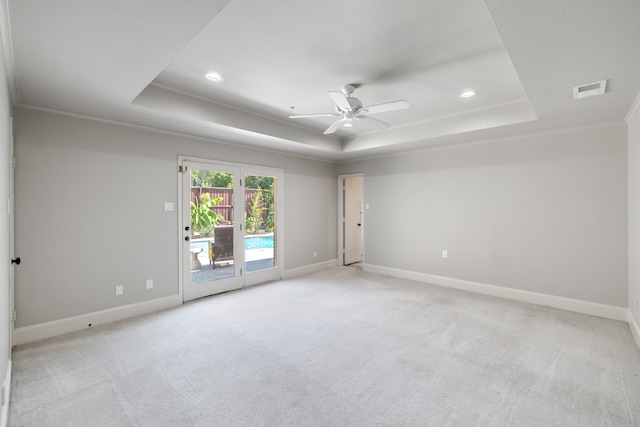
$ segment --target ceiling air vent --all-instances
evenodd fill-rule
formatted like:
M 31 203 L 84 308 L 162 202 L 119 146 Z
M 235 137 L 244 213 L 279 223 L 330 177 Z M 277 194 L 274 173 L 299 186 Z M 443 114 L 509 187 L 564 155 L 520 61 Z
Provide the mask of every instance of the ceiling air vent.
M 605 93 L 606 85 L 607 80 L 599 81 L 583 85 L 574 87 L 573 90 L 574 95 L 574 99 L 586 98 L 587 97 L 604 94 Z

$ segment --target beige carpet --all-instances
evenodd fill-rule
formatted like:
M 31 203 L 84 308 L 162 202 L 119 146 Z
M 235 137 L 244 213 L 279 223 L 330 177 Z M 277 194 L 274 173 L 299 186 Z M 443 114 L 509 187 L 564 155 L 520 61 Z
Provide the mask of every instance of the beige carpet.
M 170 310 L 115 323 L 16 348 L 14 352 L 10 420 L 10 426 L 525 426 L 640 426 L 640 354 L 625 323 L 365 273 L 355 268 L 341 267 L 319 273 L 198 300 Z

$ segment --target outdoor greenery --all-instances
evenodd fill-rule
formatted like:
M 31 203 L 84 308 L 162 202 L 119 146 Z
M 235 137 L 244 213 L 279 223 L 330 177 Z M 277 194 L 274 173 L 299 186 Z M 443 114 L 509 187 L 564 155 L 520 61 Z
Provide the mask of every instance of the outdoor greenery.
M 221 172 L 213 172 L 206 170 L 191 170 L 191 183 L 193 187 L 208 187 L 229 188 L 233 188 L 233 175 Z
M 191 202 L 191 222 L 193 229 L 193 233 L 198 235 L 201 237 L 213 237 L 213 229 L 220 221 L 225 220 L 223 216 L 213 211 L 211 208 L 222 200 L 220 197 L 212 199 L 209 194 L 206 193 L 202 195 L 200 200 L 196 200 L 196 203 Z
M 248 176 L 246 178 L 246 188 L 253 189 L 259 189 L 263 191 L 256 192 L 262 200 L 261 205 L 257 205 L 257 207 L 262 207 L 259 217 L 265 217 L 262 213 L 266 209 L 266 216 L 262 225 L 262 229 L 266 232 L 273 232 L 275 228 L 275 180 L 273 177 L 263 176 Z M 253 197 L 249 211 L 251 211 L 254 203 Z M 251 212 L 249 212 L 249 217 L 256 216 Z M 251 228 L 247 227 L 248 231 Z
M 246 175 L 244 184 L 246 189 L 259 190 L 254 192 L 249 203 L 245 210 L 245 225 L 248 232 L 254 234 L 261 232 L 273 232 L 275 228 L 275 181 L 274 177 Z M 197 201 L 191 203 L 191 214 L 193 231 L 203 237 L 210 237 L 213 232 L 213 227 L 226 219 L 221 215 L 214 212 L 211 208 L 222 200 L 222 198 L 211 199 L 209 193 L 203 193 Z M 213 172 L 206 170 L 191 170 L 191 186 L 205 188 L 234 188 L 233 175 L 222 172 Z
M 249 208 L 248 213 L 245 213 L 245 227 L 249 234 L 256 234 L 260 230 L 264 229 L 264 224 L 263 213 L 266 209 L 264 206 L 264 201 L 262 195 L 263 190 L 257 190 L 253 195 L 251 199 Z

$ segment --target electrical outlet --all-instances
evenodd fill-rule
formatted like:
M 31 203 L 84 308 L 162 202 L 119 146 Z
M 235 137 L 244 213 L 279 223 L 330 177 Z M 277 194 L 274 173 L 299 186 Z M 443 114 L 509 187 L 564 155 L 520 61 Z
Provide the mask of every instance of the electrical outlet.
M 448 251 L 446 250 L 442 250 L 442 258 L 448 258 Z
M 123 294 L 123 285 L 117 285 L 115 288 L 115 296 L 122 296 Z
M 146 282 L 146 289 L 148 290 L 154 288 L 153 279 L 147 279 Z

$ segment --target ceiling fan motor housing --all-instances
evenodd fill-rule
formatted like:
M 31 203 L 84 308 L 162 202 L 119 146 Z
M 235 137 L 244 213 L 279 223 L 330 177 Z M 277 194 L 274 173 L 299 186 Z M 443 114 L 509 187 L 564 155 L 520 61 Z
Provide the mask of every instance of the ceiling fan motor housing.
M 346 97 L 347 95 L 347 97 L 355 91 L 360 85 L 358 84 L 347 84 L 343 86 L 342 86 L 341 90 Z

